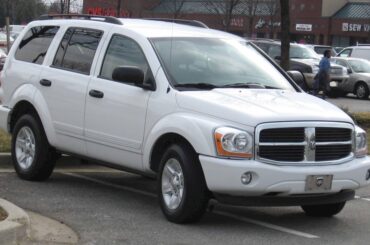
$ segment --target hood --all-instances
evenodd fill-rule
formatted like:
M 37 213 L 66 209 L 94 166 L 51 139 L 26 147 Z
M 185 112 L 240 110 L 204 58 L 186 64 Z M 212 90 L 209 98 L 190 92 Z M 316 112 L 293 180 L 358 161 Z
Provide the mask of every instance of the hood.
M 357 75 L 365 79 L 370 80 L 370 73 L 356 73 Z
M 183 91 L 177 93 L 177 104 L 183 109 L 193 111 L 242 124 L 250 126 L 255 126 L 261 123 L 270 122 L 295 121 L 327 121 L 346 122 L 353 123 L 352 119 L 340 109 L 334 105 L 316 97 L 304 93 L 300 93 L 292 91 L 260 89 L 234 89 L 229 88 L 225 89 L 216 89 L 208 91 Z
M 318 59 L 313 59 L 315 58 L 309 59 L 302 59 L 292 58 L 291 60 L 295 62 L 297 62 L 305 64 L 310 66 L 317 65 L 318 67 L 320 60 Z

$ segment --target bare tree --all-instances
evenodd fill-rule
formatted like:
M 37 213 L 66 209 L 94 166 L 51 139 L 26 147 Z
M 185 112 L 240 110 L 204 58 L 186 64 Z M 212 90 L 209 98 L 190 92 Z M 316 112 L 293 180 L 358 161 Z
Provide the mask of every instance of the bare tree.
M 216 13 L 220 18 L 225 31 L 229 31 L 231 22 L 234 15 L 237 7 L 241 7 L 240 2 L 241 4 L 242 0 L 208 0 L 210 1 L 205 1 L 205 6 L 208 10 L 208 11 L 212 13 Z M 242 12 L 244 11 L 239 11 Z
M 157 5 L 158 6 L 163 6 L 166 10 L 167 12 L 171 13 L 173 18 L 176 19 L 180 17 L 183 10 L 184 4 L 189 1 L 187 0 L 160 0 Z
M 280 4 L 278 0 L 267 0 L 265 3 L 266 5 L 269 17 L 268 27 L 269 29 L 269 37 L 272 38 L 273 38 L 274 31 L 275 27 L 278 27 L 275 23 L 280 12 Z
M 252 25 L 254 24 L 253 21 L 256 15 L 256 14 L 260 0 L 244 0 L 245 9 L 244 10 L 244 14 L 247 20 L 248 20 L 247 31 L 247 36 L 252 38 L 254 26 Z
M 280 0 L 280 4 L 281 22 L 281 62 L 280 64 L 283 69 L 288 70 L 289 70 L 289 59 L 290 39 L 290 23 L 289 4 L 289 0 Z

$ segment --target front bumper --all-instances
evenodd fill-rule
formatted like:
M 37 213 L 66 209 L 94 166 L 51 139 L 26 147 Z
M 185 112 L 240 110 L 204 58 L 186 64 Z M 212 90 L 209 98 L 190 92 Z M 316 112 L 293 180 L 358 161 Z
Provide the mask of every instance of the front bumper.
M 370 157 L 356 158 L 346 163 L 337 165 L 315 166 L 279 166 L 263 163 L 253 160 L 238 160 L 224 159 L 206 156 L 201 155 L 199 158 L 202 166 L 208 188 L 214 193 L 235 196 L 259 196 L 266 195 L 283 196 L 298 195 L 331 194 L 347 190 L 354 190 L 364 186 L 370 185 L 370 180 L 366 180 L 366 176 L 367 172 L 370 168 Z M 308 175 L 333 175 L 332 185 L 330 190 L 317 192 L 311 191 L 306 191 L 306 179 Z M 253 172 L 251 183 L 246 185 L 241 183 L 241 175 L 246 172 Z
M 341 87 L 343 83 L 344 85 L 349 78 L 349 76 L 347 75 L 341 75 L 331 74 L 330 77 L 330 81 L 332 82 L 336 82 L 333 84 L 337 84 L 334 86 L 330 86 L 333 88 Z M 315 74 L 311 73 L 303 73 L 304 77 L 308 87 L 311 89 L 313 89 L 314 84 L 314 80 Z
M 10 111 L 10 109 L 1 105 L 0 106 L 0 129 L 2 129 L 6 131 L 8 131 L 8 119 Z

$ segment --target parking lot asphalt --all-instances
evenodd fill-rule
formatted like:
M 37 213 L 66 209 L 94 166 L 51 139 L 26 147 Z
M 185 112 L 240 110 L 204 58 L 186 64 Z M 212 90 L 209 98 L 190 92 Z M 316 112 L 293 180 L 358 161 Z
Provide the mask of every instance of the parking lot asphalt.
M 326 100 L 334 104 L 343 109 L 347 109 L 351 112 L 370 112 L 370 99 L 366 100 L 361 100 L 356 98 L 353 94 L 350 94 L 345 97 L 334 98 L 330 98 Z
M 27 210 L 39 213 L 65 223 L 78 233 L 80 240 L 79 244 L 364 244 L 368 245 L 370 240 L 370 187 L 359 190 L 356 199 L 349 202 L 341 213 L 333 218 L 313 218 L 305 216 L 299 207 L 274 207 L 270 208 L 252 207 L 235 207 L 216 204 L 212 211 L 208 211 L 200 222 L 188 225 L 179 225 L 168 222 L 161 213 L 156 196 L 156 182 L 147 178 L 98 166 L 82 164 L 75 162 L 71 164 L 58 164 L 54 173 L 47 182 L 31 182 L 19 180 L 10 164 L 0 163 L 0 196 Z

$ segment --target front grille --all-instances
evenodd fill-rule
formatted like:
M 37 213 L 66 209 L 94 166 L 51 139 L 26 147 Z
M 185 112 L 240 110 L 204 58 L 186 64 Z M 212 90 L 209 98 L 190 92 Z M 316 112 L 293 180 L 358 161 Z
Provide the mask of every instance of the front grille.
M 351 153 L 352 147 L 351 145 L 326 145 L 324 146 L 318 146 L 316 147 L 315 158 L 316 161 L 330 161 L 340 159 L 346 157 Z
M 346 141 L 350 141 L 352 136 L 352 132 L 350 129 L 340 128 L 327 128 L 321 127 L 323 128 L 316 128 L 316 142 L 331 142 Z
M 286 127 L 286 123 L 279 123 L 260 125 L 256 131 L 256 155 L 260 160 L 282 165 L 286 163 L 290 165 L 295 164 L 336 163 L 348 159 L 353 156 L 352 148 L 353 138 L 353 126 L 345 123 L 324 123 L 320 122 L 316 123 L 312 122 L 306 123 L 299 122 L 295 123 L 288 123 L 293 127 Z M 295 126 L 294 124 L 300 125 Z
M 305 137 L 304 130 L 304 128 L 300 127 L 302 128 L 282 128 L 266 129 L 261 132 L 260 137 L 260 142 L 303 142 Z
M 296 162 L 305 160 L 304 159 L 304 146 L 260 146 L 260 157 L 267 159 L 272 159 L 276 161 Z

